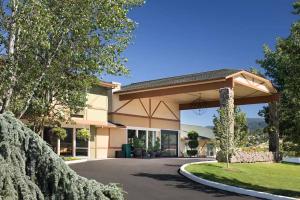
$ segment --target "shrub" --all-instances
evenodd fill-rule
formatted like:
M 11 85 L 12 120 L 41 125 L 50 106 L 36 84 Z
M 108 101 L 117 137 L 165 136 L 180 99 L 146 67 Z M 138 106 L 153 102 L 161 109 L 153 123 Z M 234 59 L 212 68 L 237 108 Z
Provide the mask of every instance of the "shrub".
M 192 131 L 188 132 L 188 138 L 191 140 L 197 140 L 199 136 L 199 134 L 195 131 Z
M 63 140 L 67 137 L 67 133 L 65 129 L 63 128 L 57 127 L 55 127 L 51 129 L 52 133 L 56 135 L 59 139 Z
M 190 156 L 194 156 L 198 154 L 198 150 L 194 149 L 190 150 L 187 150 L 187 155 Z
M 159 152 L 160 150 L 161 145 L 160 140 L 160 139 L 158 136 L 155 141 L 155 143 L 153 149 L 154 152 Z
M 140 139 L 136 137 L 134 137 L 133 140 L 133 144 L 132 144 L 135 149 L 140 149 L 144 148 L 144 142 Z
M 198 139 L 199 136 L 197 132 L 193 131 L 189 131 L 191 132 L 188 132 L 188 136 L 189 142 L 188 140 L 188 145 L 190 149 L 191 150 L 187 150 L 187 154 L 190 156 L 194 156 L 198 154 L 198 150 L 197 149 L 199 144 Z
M 199 140 L 191 140 L 189 141 L 188 142 L 188 146 L 192 149 L 193 149 L 197 148 L 199 144 L 198 141 Z
M 124 200 L 123 191 L 115 184 L 104 185 L 93 180 L 89 180 L 76 174 L 49 146 L 44 140 L 35 133 L 24 125 L 21 121 L 14 118 L 12 114 L 8 113 L 0 114 L 0 191 L 0 199 L 43 199 L 47 200 L 54 199 L 83 199 Z
M 226 156 L 226 152 L 220 150 L 220 151 L 217 152 L 216 156 L 216 160 L 219 162 L 227 162 Z M 229 156 L 229 160 L 230 162 L 231 155 L 230 153 Z
M 78 129 L 76 136 L 78 139 L 87 140 L 90 138 L 90 131 L 88 129 L 84 128 L 79 130 Z

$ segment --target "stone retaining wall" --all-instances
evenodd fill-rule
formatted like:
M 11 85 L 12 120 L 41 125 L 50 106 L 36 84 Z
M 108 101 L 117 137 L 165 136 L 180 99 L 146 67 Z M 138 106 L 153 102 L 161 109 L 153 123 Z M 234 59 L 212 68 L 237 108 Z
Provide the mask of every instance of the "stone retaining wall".
M 230 162 L 233 163 L 246 163 L 263 162 L 271 162 L 275 160 L 274 154 L 271 152 L 235 152 L 235 154 L 231 156 Z

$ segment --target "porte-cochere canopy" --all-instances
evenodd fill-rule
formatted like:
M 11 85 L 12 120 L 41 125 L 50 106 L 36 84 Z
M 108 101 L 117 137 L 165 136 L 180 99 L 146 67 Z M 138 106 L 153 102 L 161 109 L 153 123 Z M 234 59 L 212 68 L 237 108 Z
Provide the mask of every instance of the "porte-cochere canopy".
M 122 87 L 120 91 L 114 92 L 119 95 L 119 101 L 142 98 L 165 97 L 179 104 L 179 109 L 182 110 L 215 107 L 220 107 L 220 94 L 219 92 L 221 88 L 231 88 L 234 93 L 234 105 L 255 104 L 272 102 L 278 100 L 279 96 L 276 90 L 270 81 L 262 77 L 244 70 L 226 69 L 198 73 L 172 77 L 153 80 L 135 83 Z

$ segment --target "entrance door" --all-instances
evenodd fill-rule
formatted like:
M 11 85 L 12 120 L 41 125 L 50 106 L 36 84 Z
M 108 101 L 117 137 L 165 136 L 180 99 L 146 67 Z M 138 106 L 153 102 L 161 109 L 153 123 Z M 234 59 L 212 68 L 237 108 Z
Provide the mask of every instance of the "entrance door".
M 162 130 L 161 131 L 161 144 L 162 156 L 169 157 L 177 157 L 178 155 L 178 131 Z

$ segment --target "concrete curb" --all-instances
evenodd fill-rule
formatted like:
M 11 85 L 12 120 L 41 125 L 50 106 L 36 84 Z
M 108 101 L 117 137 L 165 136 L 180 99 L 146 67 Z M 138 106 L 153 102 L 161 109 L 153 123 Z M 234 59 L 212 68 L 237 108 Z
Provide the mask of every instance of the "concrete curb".
M 65 162 L 67 165 L 79 163 L 87 162 L 89 160 L 87 159 L 79 159 L 79 160 L 65 161 Z
M 224 184 L 212 181 L 207 180 L 194 175 L 191 173 L 185 170 L 185 167 L 192 164 L 198 164 L 211 163 L 215 163 L 218 161 L 204 161 L 202 162 L 197 162 L 189 163 L 185 164 L 180 167 L 180 174 L 198 183 L 205 185 L 222 190 L 236 193 L 251 196 L 265 199 L 276 200 L 297 200 L 296 198 L 278 195 L 276 195 L 264 192 L 261 192 L 253 190 L 241 188 Z

